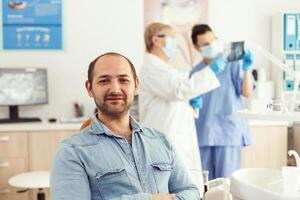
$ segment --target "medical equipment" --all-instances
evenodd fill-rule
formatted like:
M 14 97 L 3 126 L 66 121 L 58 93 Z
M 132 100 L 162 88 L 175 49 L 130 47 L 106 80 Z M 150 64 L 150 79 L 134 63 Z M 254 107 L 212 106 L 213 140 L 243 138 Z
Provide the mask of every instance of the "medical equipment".
M 207 200 L 212 200 L 216 199 L 225 200 L 232 200 L 233 198 L 231 194 L 230 193 L 230 179 L 226 178 L 218 178 L 210 181 L 208 181 L 208 190 L 204 195 L 204 199 Z
M 19 106 L 43 105 L 48 103 L 48 97 L 47 74 L 47 70 L 43 68 L 0 68 L 0 106 L 9 107 L 9 118 L 5 119 L 0 119 L 0 123 L 37 122 L 42 120 L 38 118 L 25 118 L 19 116 Z
M 289 94 L 293 91 L 293 95 L 291 100 L 290 109 L 292 111 L 294 110 L 295 102 L 297 94 L 300 89 L 299 83 L 300 77 L 300 11 L 296 12 L 283 12 L 276 15 L 272 19 L 272 54 L 281 60 L 279 61 L 284 63 L 284 67 L 282 69 L 284 72 L 279 71 L 275 69 L 272 69 L 272 75 L 275 79 L 278 84 L 276 88 L 276 95 L 279 99 Z M 279 63 L 273 62 L 273 66 L 275 65 L 279 66 Z
M 258 52 L 264 57 L 273 63 L 272 67 L 273 66 L 276 66 L 278 70 L 279 69 L 282 70 L 276 73 L 280 73 L 282 71 L 285 73 L 289 74 L 290 77 L 292 77 L 293 81 L 296 84 L 294 85 L 299 85 L 300 79 L 300 70 L 295 70 L 291 69 L 288 65 L 268 51 L 260 46 L 260 45 L 253 43 L 249 43 L 248 46 L 255 51 Z M 296 99 L 297 92 L 297 88 L 293 88 L 293 94 L 289 107 L 290 111 L 294 111 Z M 282 90 L 281 92 L 280 89 L 277 93 L 277 97 L 281 99 L 283 98 Z M 279 83 L 277 87 L 281 88 L 281 83 L 283 82 L 277 79 L 278 82 L 276 83 Z

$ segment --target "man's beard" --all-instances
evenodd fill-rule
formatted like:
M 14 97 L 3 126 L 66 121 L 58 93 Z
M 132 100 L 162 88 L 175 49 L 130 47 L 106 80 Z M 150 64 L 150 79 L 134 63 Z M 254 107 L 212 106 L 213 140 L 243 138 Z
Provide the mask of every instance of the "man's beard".
M 108 116 L 115 117 L 117 117 L 123 115 L 123 114 L 128 112 L 130 108 L 133 103 L 133 101 L 129 102 L 127 101 L 128 99 L 126 95 L 120 94 L 110 94 L 105 96 L 104 97 L 104 102 L 102 103 L 97 103 L 95 99 L 95 102 L 97 107 L 101 114 Z M 123 108 L 120 109 L 114 109 L 110 108 L 114 106 L 111 105 L 108 105 L 107 102 L 109 98 L 122 98 L 123 102 L 123 105 L 117 105 Z

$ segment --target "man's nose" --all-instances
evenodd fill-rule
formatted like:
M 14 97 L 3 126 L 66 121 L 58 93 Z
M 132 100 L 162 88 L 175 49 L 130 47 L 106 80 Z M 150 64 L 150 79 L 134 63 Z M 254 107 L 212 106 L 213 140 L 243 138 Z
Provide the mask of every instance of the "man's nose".
M 114 92 L 119 92 L 120 90 L 120 84 L 117 80 L 113 80 L 115 81 L 112 81 L 111 87 L 111 91 Z

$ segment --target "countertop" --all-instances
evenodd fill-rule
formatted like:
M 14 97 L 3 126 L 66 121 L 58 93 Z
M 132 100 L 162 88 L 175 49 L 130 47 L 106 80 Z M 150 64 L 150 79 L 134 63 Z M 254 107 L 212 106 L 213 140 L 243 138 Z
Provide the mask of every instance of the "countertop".
M 250 127 L 251 126 L 261 126 L 268 125 L 272 126 L 276 125 L 281 126 L 292 126 L 295 122 L 299 122 L 300 120 L 300 113 L 298 112 L 289 112 L 271 111 L 261 112 L 245 110 L 241 110 L 237 112 L 237 115 L 246 119 L 248 119 Z
M 82 122 L 61 122 L 57 122 L 51 123 L 46 120 L 41 121 L 43 122 L 23 123 L 0 124 L 0 131 L 69 131 L 76 131 L 80 129 Z M 268 120 L 257 120 L 256 118 L 250 117 L 251 118 L 245 117 L 248 121 L 249 126 L 288 126 L 290 125 L 289 121 Z M 243 117 L 248 114 L 246 113 L 248 112 L 244 112 L 242 117 Z
M 248 120 L 249 127 L 250 126 L 290 126 L 291 124 L 287 121 L 277 121 L 261 120 Z
M 75 131 L 80 129 L 82 123 L 70 123 L 72 122 L 67 123 L 63 123 L 57 122 L 53 123 L 45 122 L 36 122 L 32 123 L 18 123 L 4 124 L 0 124 L 0 131 L 44 131 L 63 130 L 61 131 L 67 130 L 71 130 Z

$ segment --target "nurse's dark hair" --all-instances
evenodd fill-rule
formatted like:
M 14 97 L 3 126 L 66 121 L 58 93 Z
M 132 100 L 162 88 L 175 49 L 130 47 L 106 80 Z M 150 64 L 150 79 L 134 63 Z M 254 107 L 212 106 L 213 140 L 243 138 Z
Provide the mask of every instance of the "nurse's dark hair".
M 198 25 L 194 25 L 192 29 L 191 38 L 194 45 L 197 45 L 197 36 L 200 35 L 205 34 L 207 32 L 213 32 L 211 28 L 206 24 L 196 24 Z
M 119 53 L 113 52 L 109 52 L 105 53 L 101 55 L 96 58 L 89 64 L 88 73 L 88 80 L 91 85 L 92 85 L 93 77 L 93 71 L 96 63 L 101 57 L 108 56 L 114 56 L 123 57 L 129 64 L 131 68 L 132 74 L 135 81 L 136 81 L 137 77 L 137 74 L 134 66 L 132 62 L 125 56 Z

